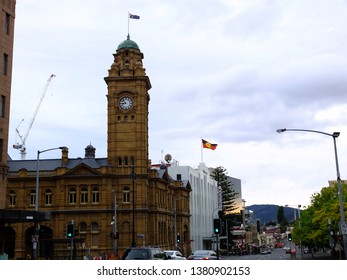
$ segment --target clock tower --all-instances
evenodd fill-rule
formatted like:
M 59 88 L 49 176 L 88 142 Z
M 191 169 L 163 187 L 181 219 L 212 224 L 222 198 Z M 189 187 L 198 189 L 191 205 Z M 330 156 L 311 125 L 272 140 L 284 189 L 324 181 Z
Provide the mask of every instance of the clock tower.
M 120 43 L 114 55 L 114 61 L 109 70 L 108 75 L 105 79 L 108 87 L 107 102 L 108 100 L 108 160 L 111 165 L 116 167 L 116 175 L 129 174 L 130 167 L 135 167 L 136 174 L 146 174 L 149 167 L 148 164 L 148 111 L 150 98 L 148 92 L 151 87 L 150 79 L 146 74 L 142 62 L 144 57 L 136 43 L 130 39 L 129 34 L 126 40 Z

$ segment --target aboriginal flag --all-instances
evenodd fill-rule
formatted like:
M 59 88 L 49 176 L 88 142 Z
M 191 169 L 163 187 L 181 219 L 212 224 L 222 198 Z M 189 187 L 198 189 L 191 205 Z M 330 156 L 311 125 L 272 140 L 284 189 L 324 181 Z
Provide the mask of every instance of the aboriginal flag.
M 203 139 L 202 138 L 202 142 L 203 148 L 205 148 L 215 150 L 217 146 L 217 144 L 212 144 L 207 141 Z

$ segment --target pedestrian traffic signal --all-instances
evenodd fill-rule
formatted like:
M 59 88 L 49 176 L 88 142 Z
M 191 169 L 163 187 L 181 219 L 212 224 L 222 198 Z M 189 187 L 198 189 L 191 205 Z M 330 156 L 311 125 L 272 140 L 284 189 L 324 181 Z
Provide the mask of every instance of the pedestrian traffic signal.
M 71 239 L 73 239 L 75 235 L 75 233 L 74 224 L 70 223 L 66 226 L 66 238 Z
M 214 234 L 220 234 L 221 232 L 221 220 L 219 219 L 214 219 L 213 222 L 213 228 L 214 226 L 213 230 Z
M 292 234 L 290 233 L 288 233 L 288 241 L 292 241 Z

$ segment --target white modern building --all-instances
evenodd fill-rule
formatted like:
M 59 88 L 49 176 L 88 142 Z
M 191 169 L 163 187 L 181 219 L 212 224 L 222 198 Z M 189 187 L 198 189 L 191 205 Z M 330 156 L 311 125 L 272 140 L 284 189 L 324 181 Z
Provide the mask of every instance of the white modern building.
M 177 162 L 173 161 L 168 167 L 168 172 L 171 177 L 176 180 L 189 180 L 192 190 L 190 194 L 190 211 L 191 215 L 190 224 L 191 247 L 192 251 L 211 248 L 213 229 L 213 218 L 218 217 L 218 190 L 216 181 L 211 178 L 209 168 L 204 163 L 200 163 L 197 169 L 195 169 L 189 166 L 179 166 Z

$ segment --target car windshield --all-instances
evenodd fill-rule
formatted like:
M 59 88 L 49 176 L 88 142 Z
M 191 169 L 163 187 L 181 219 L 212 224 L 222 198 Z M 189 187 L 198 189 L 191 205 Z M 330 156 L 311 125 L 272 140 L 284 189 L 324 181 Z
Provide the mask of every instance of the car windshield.
M 174 252 L 172 251 L 165 251 L 165 253 L 167 256 L 172 255 L 173 255 Z
M 195 251 L 193 255 L 209 255 L 209 251 L 201 250 L 197 251 Z
M 135 250 L 130 250 L 125 253 L 124 259 L 129 260 L 134 260 L 149 259 L 148 251 L 147 250 L 137 249 Z

